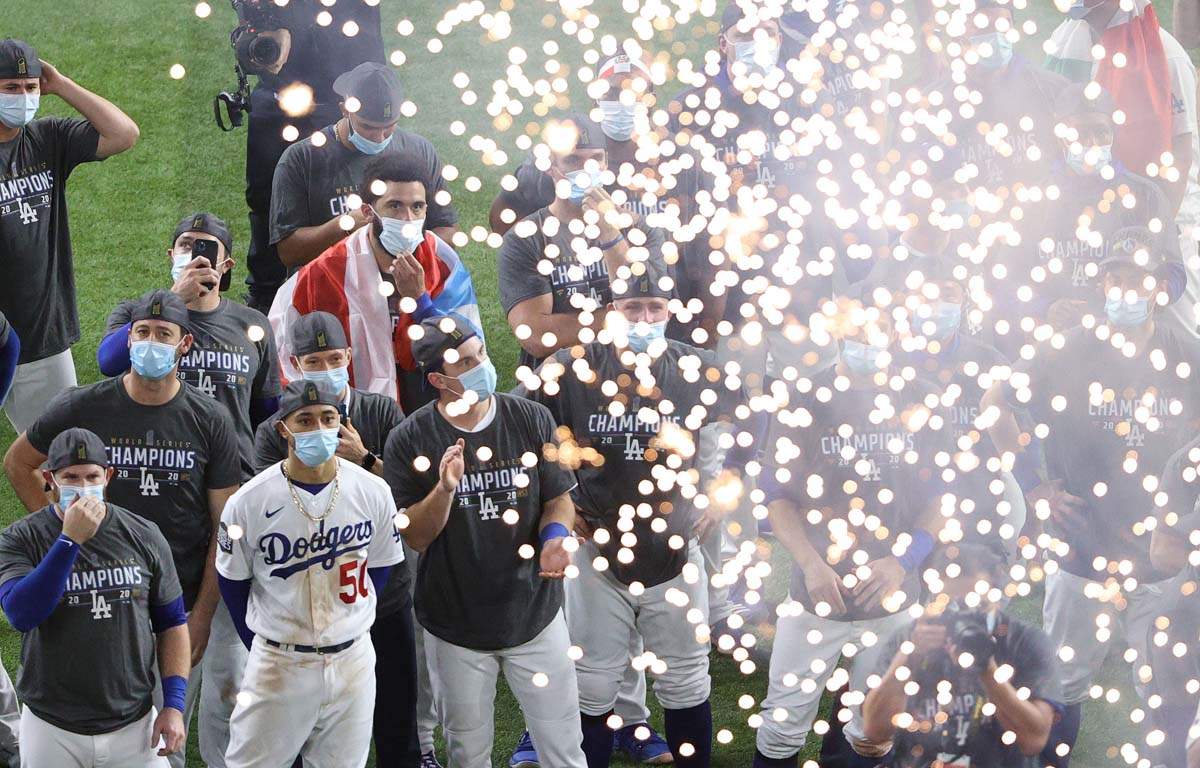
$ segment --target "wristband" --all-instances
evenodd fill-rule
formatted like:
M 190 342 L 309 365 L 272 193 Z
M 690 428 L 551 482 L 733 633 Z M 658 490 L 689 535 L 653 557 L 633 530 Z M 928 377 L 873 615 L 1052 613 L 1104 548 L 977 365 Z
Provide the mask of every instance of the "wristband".
M 912 536 L 912 541 L 904 554 L 898 557 L 899 563 L 905 572 L 911 572 L 923 564 L 934 548 L 934 541 L 931 535 L 924 530 L 917 530 Z
M 184 676 L 175 675 L 167 677 L 162 680 L 163 700 L 163 708 L 173 708 L 183 713 L 185 708 L 187 684 L 187 680 Z
M 540 542 L 543 546 L 553 539 L 564 538 L 570 535 L 570 533 L 566 526 L 557 522 L 552 522 L 541 529 L 539 536 Z
M 597 247 L 602 251 L 606 251 L 625 240 L 623 232 L 621 235 L 609 242 L 600 244 Z
M 371 471 L 379 459 L 375 454 L 368 452 L 361 462 L 362 468 L 368 471 Z
M 1032 445 L 1015 456 L 1012 472 L 1014 478 L 1023 492 L 1027 493 L 1045 481 L 1041 471 L 1040 464 Z
M 60 536 L 58 537 L 58 541 L 64 544 L 69 548 L 74 548 L 78 549 L 79 545 L 65 533 L 60 533 Z

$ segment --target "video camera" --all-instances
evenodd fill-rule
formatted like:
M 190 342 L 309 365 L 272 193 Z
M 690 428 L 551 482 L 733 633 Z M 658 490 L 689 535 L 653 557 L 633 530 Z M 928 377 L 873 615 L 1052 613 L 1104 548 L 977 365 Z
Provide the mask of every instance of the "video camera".
M 229 131 L 243 124 L 245 113 L 250 110 L 248 75 L 262 76 L 272 74 L 271 70 L 278 64 L 283 52 L 280 44 L 273 32 L 293 26 L 296 2 L 281 7 L 272 0 L 230 0 L 240 22 L 230 34 L 230 42 L 236 57 L 235 73 L 238 80 L 237 88 L 234 92 L 223 91 L 214 98 L 214 117 L 221 131 Z M 221 118 L 223 105 L 226 119 Z

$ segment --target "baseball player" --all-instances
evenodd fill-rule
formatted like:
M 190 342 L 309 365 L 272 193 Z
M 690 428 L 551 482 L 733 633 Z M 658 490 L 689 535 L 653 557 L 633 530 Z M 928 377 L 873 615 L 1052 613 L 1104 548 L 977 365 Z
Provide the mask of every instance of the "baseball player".
M 189 678 L 187 721 L 199 690 L 200 669 L 219 601 L 214 564 L 217 522 L 226 501 L 242 479 L 234 425 L 227 408 L 178 378 L 179 363 L 192 346 L 188 310 L 179 297 L 162 289 L 147 293 L 132 309 L 130 340 L 131 369 L 127 374 L 63 392 L 28 430 L 17 438 L 5 456 L 5 472 L 18 495 L 29 511 L 45 506 L 45 481 L 39 473 L 53 438 L 66 429 L 77 425 L 98 434 L 107 447 L 114 474 L 107 490 L 109 500 L 155 523 L 171 547 L 187 610 L 193 671 Z
M 168 543 L 154 524 L 106 500 L 106 486 L 114 474 L 102 440 L 89 430 L 74 428 L 62 432 L 51 442 L 44 477 L 55 501 L 11 525 L 0 536 L 0 605 L 12 626 L 22 632 L 22 662 L 17 687 L 24 706 L 21 721 L 21 764 L 29 768 L 166 767 L 165 755 L 179 751 L 186 738 L 183 714 L 190 656 L 183 595 Z M 164 707 L 157 715 L 153 705 L 155 660 L 164 691 Z
M 451 315 L 424 321 L 412 352 L 440 397 L 411 414 L 387 439 L 385 467 L 397 506 L 407 515 L 406 541 L 421 554 L 416 587 L 416 615 L 428 633 L 424 642 L 432 673 L 442 692 L 440 703 L 450 762 L 454 766 L 490 766 L 496 677 L 502 671 L 523 712 L 542 759 L 550 766 L 584 768 L 576 676 L 568 651 L 570 644 L 560 581 L 570 563 L 574 477 L 548 454 L 556 442 L 554 422 L 546 408 L 517 396 L 495 393 L 496 373 L 481 339 L 465 317 Z
M 238 631 L 250 652 L 230 726 L 231 736 L 225 763 L 232 768 L 287 765 L 299 754 L 305 767 L 364 766 L 368 758 L 375 696 L 375 651 L 367 634 L 375 619 L 376 596 L 387 582 L 390 568 L 404 559 L 388 484 L 369 472 L 336 456 L 340 398 L 309 381 L 291 383 L 284 392 L 277 429 L 288 438 L 288 457 L 260 473 L 229 500 L 220 522 L 217 564 L 222 593 Z
M 708 420 L 708 407 L 722 397 L 709 382 L 722 380 L 707 353 L 663 336 L 669 317 L 670 280 L 658 264 L 640 263 L 637 277 L 622 266 L 612 284 L 617 321 L 613 344 L 601 342 L 560 350 L 517 388 L 522 394 L 546 405 L 578 445 L 577 530 L 587 535 L 578 563 L 579 577 L 566 583 L 571 640 L 584 651 L 577 663 L 585 748 L 590 768 L 609 765 L 614 737 L 609 722 L 629 657 L 630 634 L 640 634 L 647 655 L 653 654 L 654 693 L 663 706 L 667 742 L 678 766 L 708 766 L 710 757 L 712 721 L 709 700 L 707 597 L 701 555 L 691 539 L 702 535 L 713 520 L 697 513 L 694 435 Z
M 1027 494 L 1033 503 L 1048 508 L 1047 532 L 1066 547 L 1054 551 L 1059 568 L 1047 573 L 1042 623 L 1062 658 L 1064 711 L 1041 758 L 1047 763 L 1066 766 L 1080 726 L 1083 702 L 1111 647 L 1135 649 L 1138 659 L 1146 659 L 1155 621 L 1161 613 L 1172 574 L 1159 571 L 1150 557 L 1150 532 L 1144 520 L 1155 512 L 1157 475 L 1171 457 L 1193 437 L 1200 401 L 1189 372 L 1200 366 L 1200 346 L 1163 314 L 1166 286 L 1161 253 L 1140 248 L 1132 252 L 1116 248 L 1101 266 L 1105 308 L 1102 320 L 1092 328 L 1079 327 L 1066 334 L 1062 349 L 1049 349 L 1016 367 L 1009 381 L 998 381 L 984 397 L 984 407 L 996 406 L 1004 414 L 1026 402 L 1033 421 L 1049 428 L 1044 442 L 1046 480 Z M 999 449 L 1022 455 L 1021 429 L 1004 417 L 991 428 Z M 1143 679 L 1135 673 L 1135 686 L 1143 697 L 1149 693 Z M 1105 629 L 1106 642 L 1097 641 L 1098 629 Z
M 847 647 L 857 648 L 850 663 L 851 690 L 864 691 L 870 663 L 863 663 L 873 638 L 886 637 L 910 619 L 904 610 L 915 602 L 920 590 L 919 570 L 936 543 L 940 474 L 931 471 L 935 455 L 954 449 L 943 419 L 924 404 L 933 389 L 920 380 L 905 381 L 901 390 L 891 390 L 887 349 L 896 347 L 889 315 L 851 303 L 843 309 L 859 323 L 843 338 L 836 366 L 788 387 L 789 398 L 775 418 L 766 448 L 770 468 L 758 479 L 776 536 L 794 560 L 788 601 L 780 607 L 770 664 L 768 693 L 763 702 L 763 722 L 756 735 L 755 768 L 794 766 L 818 711 L 821 694 Z M 862 741 L 861 713 L 855 708 L 844 733 L 853 746 Z
M 381 591 L 371 632 L 376 651 L 376 700 L 373 736 L 379 768 L 414 765 L 423 753 L 434 753 L 433 732 L 437 724 L 420 635 L 414 628 L 411 568 L 407 564 L 393 568 L 387 587 Z M 336 455 L 382 477 L 384 445 L 388 434 L 404 418 L 394 398 L 349 386 L 349 366 L 353 353 L 341 324 L 334 315 L 318 311 L 302 316 L 289 327 L 292 363 L 307 380 L 337 396 L 343 416 Z M 256 436 L 256 468 L 260 472 L 286 458 L 289 444 L 276 425 L 283 414 L 276 414 L 259 426 Z M 414 554 L 405 549 L 406 560 Z

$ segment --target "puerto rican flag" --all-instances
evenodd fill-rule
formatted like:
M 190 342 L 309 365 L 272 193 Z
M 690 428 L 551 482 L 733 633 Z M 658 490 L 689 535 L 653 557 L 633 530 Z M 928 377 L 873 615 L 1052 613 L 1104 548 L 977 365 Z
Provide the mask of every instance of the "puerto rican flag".
M 397 366 L 406 371 L 415 369 L 408 329 L 428 317 L 457 311 L 471 321 L 483 337 L 477 300 L 470 274 L 455 251 L 435 234 L 429 231 L 413 255 L 424 269 L 427 297 L 422 297 L 414 313 L 402 313 L 394 329 L 381 274 L 370 246 L 371 227 L 368 223 L 334 246 L 289 278 L 277 293 L 268 316 L 278 349 L 283 383 L 302 377 L 291 361 L 290 326 L 301 316 L 313 311 L 327 311 L 340 319 L 353 351 L 350 373 L 353 387 L 399 399 Z

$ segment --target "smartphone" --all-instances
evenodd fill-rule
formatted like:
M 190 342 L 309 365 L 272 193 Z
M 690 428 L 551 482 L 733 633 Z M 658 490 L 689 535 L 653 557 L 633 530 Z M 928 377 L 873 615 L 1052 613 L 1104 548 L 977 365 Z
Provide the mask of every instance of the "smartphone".
M 207 239 L 197 239 L 193 241 L 191 252 L 193 258 L 202 257 L 208 260 L 212 269 L 216 270 L 219 259 L 219 242 Z M 203 284 L 206 289 L 211 290 L 216 287 L 216 284 L 207 284 Z

